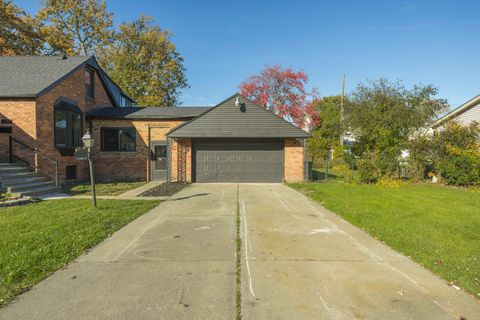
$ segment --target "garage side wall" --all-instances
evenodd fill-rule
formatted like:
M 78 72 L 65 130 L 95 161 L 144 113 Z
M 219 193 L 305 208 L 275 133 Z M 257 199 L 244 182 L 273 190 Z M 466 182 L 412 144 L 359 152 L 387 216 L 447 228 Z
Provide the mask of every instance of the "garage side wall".
M 304 148 L 302 143 L 300 139 L 285 139 L 285 147 L 284 151 L 285 159 L 285 163 L 284 178 L 286 182 L 304 182 Z
M 187 138 L 180 139 L 171 139 L 171 181 L 175 182 L 183 180 L 187 182 L 192 182 L 192 144 L 191 139 Z M 185 169 L 185 171 L 182 178 L 182 173 Z

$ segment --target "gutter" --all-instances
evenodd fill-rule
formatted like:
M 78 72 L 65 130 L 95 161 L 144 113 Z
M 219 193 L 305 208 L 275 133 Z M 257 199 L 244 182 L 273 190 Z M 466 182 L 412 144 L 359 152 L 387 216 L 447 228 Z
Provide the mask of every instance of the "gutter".
M 0 95 L 0 99 L 17 98 L 34 98 L 34 99 L 38 97 L 38 95 L 36 94 L 10 94 L 8 95 Z

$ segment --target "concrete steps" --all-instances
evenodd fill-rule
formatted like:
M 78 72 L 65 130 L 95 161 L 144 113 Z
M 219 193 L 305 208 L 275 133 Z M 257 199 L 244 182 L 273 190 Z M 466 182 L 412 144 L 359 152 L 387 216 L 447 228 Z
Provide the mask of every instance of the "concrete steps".
M 61 191 L 61 187 L 56 187 L 54 183 L 46 178 L 38 175 L 30 170 L 30 168 L 22 164 L 16 163 L 0 163 L 0 188 L 2 192 L 6 192 L 21 196 L 35 196 L 43 194 Z

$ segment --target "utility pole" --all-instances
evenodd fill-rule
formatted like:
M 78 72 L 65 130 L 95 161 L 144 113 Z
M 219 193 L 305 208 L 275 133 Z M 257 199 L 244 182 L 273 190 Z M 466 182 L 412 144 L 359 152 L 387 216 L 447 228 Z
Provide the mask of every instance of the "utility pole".
M 345 80 L 345 74 L 343 75 L 342 84 L 341 96 L 340 111 L 340 145 L 343 146 L 343 129 L 344 111 L 344 98 Z

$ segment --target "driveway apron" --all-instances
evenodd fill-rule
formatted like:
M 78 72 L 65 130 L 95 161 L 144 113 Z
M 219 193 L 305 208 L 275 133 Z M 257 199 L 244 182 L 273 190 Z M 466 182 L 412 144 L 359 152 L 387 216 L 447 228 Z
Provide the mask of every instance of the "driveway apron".
M 480 306 L 477 300 L 451 287 L 447 283 L 404 256 L 399 254 L 305 197 L 298 192 L 283 185 L 241 185 L 239 194 L 240 210 L 242 217 L 243 256 L 242 271 L 242 319 L 317 319 L 430 319 L 434 320 L 453 319 L 480 319 Z
M 193 185 L 174 196 L 127 226 L 66 268 L 57 272 L 23 295 L 6 308 L 0 311 L 0 319 L 46 319 L 50 320 L 61 319 L 226 319 L 235 319 L 235 223 L 237 192 L 236 185 Z

